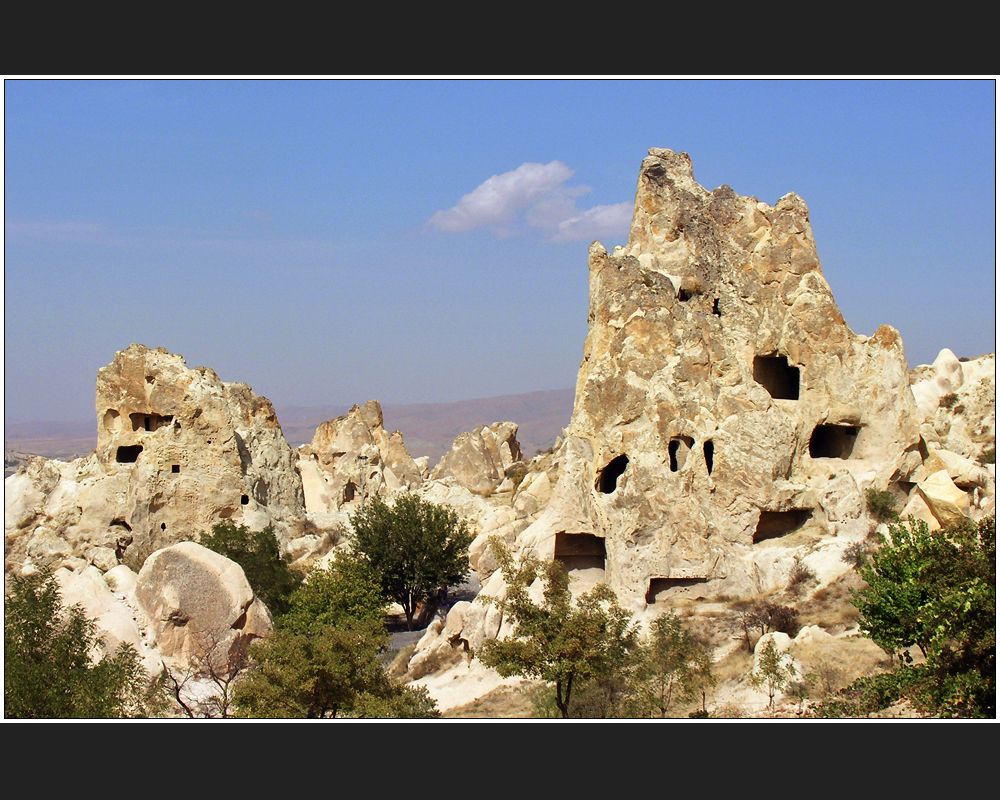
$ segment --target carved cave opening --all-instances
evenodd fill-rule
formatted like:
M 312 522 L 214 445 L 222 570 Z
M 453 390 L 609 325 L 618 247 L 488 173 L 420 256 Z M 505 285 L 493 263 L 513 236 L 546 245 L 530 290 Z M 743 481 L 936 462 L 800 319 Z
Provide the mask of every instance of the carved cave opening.
M 619 477 L 624 473 L 629 462 L 627 455 L 622 454 L 611 460 L 599 473 L 594 487 L 603 494 L 611 494 L 616 490 Z
M 119 412 L 114 409 L 107 409 L 103 418 L 103 424 L 106 431 L 113 433 L 119 432 L 121 428 L 121 421 Z
M 173 422 L 173 415 L 162 416 L 157 414 L 139 412 L 130 414 L 130 419 L 133 431 L 145 431 L 150 432 L 158 429 Z
M 135 463 L 143 450 L 142 445 L 132 445 L 128 446 L 118 446 L 116 453 L 116 461 L 119 463 Z
M 711 475 L 714 467 L 714 444 L 712 440 L 708 440 L 704 442 L 703 448 L 706 467 L 709 475 Z
M 678 472 L 685 464 L 687 456 L 694 444 L 694 440 L 690 437 L 686 436 L 679 436 L 671 439 L 668 445 L 668 452 L 671 472 Z
M 249 496 L 245 494 L 241 495 L 241 505 L 245 505 L 244 506 L 249 504 Z
M 718 298 L 714 299 L 712 313 L 716 316 L 721 317 L 721 312 Z
M 707 583 L 707 578 L 672 578 L 654 577 L 649 579 L 648 587 L 645 599 L 646 605 L 652 605 L 658 602 L 662 602 L 666 600 L 669 593 L 676 593 L 669 591 L 678 588 L 684 588 Z
M 694 296 L 692 292 L 686 289 L 682 288 L 678 292 L 678 299 L 682 302 L 686 302 Z
M 811 458 L 830 458 L 847 459 L 851 457 L 860 430 L 858 426 L 822 424 L 816 427 L 811 436 L 809 444 L 809 453 Z
M 343 500 L 344 503 L 349 503 L 354 501 L 357 493 L 357 488 L 354 482 L 349 481 L 344 487 Z
M 796 367 L 789 365 L 786 356 L 755 356 L 753 366 L 753 380 L 763 386 L 774 399 L 799 400 L 800 369 Z
M 171 467 L 171 473 L 174 474 L 179 474 L 180 472 L 180 465 L 178 464 L 172 464 Z
M 558 532 L 555 539 L 555 559 L 561 563 L 566 571 L 589 569 L 595 568 L 604 570 L 606 566 L 606 553 L 605 540 L 592 534 Z
M 811 517 L 812 513 L 811 509 L 793 509 L 785 511 L 761 511 L 759 520 L 752 540 L 754 544 L 767 540 L 782 537 L 792 533 L 804 526 Z

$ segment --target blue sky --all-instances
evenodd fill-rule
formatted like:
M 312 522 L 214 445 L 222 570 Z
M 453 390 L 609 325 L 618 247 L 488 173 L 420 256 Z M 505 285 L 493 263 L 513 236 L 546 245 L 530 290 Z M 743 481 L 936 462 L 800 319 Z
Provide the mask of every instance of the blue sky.
M 195 81 L 7 80 L 5 84 L 5 420 L 92 419 L 95 372 L 133 341 L 182 353 L 190 366 L 212 366 L 225 381 L 244 381 L 277 404 L 442 402 L 573 386 L 582 355 L 587 315 L 587 246 L 596 237 L 610 248 L 625 243 L 639 165 L 649 146 L 689 152 L 697 181 L 710 190 L 724 183 L 771 204 L 792 190 L 807 202 L 825 275 L 852 330 L 869 335 L 883 322 L 901 330 L 910 366 L 930 362 L 943 346 L 970 357 L 996 349 L 996 87 L 993 80 L 577 81 Z

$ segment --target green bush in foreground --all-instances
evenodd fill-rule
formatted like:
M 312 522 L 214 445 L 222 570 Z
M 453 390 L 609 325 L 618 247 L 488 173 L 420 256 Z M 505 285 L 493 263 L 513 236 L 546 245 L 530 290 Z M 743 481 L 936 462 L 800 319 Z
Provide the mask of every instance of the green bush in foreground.
M 858 571 L 869 587 L 852 593 L 862 630 L 890 655 L 898 656 L 902 663 L 892 679 L 877 675 L 860 687 L 869 697 L 881 693 L 887 705 L 900 697 L 908 697 L 919 706 L 946 716 L 993 717 L 996 712 L 996 570 L 995 517 L 975 523 L 966 523 L 931 533 L 925 523 L 914 519 L 889 525 L 889 537 L 880 536 L 880 548 L 864 559 Z M 912 667 L 908 650 L 916 645 L 926 657 L 926 663 Z
M 122 644 L 112 656 L 105 656 L 94 664 L 90 655 L 99 642 L 95 626 L 78 606 L 63 609 L 55 579 L 48 573 L 40 572 L 26 577 L 14 577 L 11 595 L 5 600 L 4 641 L 5 716 L 15 718 L 101 718 L 146 716 L 162 706 L 161 684 L 149 680 L 136 652 L 130 645 Z
M 625 670 L 637 636 L 636 628 L 629 623 L 629 614 L 619 606 L 614 591 L 603 583 L 573 601 L 567 575 L 556 560 L 545 564 L 526 558 L 518 567 L 502 542 L 496 539 L 491 542 L 491 548 L 500 565 L 507 587 L 505 598 L 482 598 L 496 606 L 516 624 L 512 636 L 504 640 L 488 639 L 475 656 L 504 676 L 521 675 L 540 678 L 555 684 L 555 703 L 562 717 L 569 719 L 574 690 L 594 681 L 608 681 Z M 544 582 L 543 603 L 537 606 L 529 595 L 529 587 L 539 576 Z
M 253 662 L 246 676 L 234 689 L 234 703 L 242 717 L 327 719 L 348 717 L 385 718 L 422 718 L 438 716 L 435 705 L 423 689 L 417 690 L 399 684 L 384 671 L 377 657 L 387 648 L 389 639 L 383 625 L 369 620 L 348 620 L 303 634 L 279 629 L 270 637 L 254 643 L 251 648 Z

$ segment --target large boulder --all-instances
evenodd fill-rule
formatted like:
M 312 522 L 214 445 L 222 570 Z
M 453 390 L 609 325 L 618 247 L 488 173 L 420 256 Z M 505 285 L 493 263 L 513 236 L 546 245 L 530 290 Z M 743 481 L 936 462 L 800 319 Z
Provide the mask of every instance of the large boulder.
M 269 610 L 255 597 L 240 565 L 194 542 L 183 542 L 150 554 L 138 576 L 135 594 L 149 621 L 161 656 L 168 666 L 181 671 L 208 663 L 220 674 L 225 674 L 231 665 L 240 662 L 251 640 L 271 633 L 273 626 Z
M 483 425 L 470 432 L 463 433 L 456 437 L 451 449 L 441 459 L 429 475 L 432 480 L 452 478 L 460 485 L 477 494 L 488 495 L 497 490 L 503 484 L 508 468 L 521 459 L 521 449 L 516 437 L 518 426 L 512 422 L 498 422 L 490 425 Z

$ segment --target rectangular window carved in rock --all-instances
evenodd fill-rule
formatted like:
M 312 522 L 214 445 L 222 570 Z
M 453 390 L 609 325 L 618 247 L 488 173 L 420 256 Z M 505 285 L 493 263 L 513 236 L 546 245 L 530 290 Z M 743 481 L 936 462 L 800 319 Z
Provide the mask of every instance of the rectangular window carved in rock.
M 698 585 L 707 583 L 707 578 L 669 578 L 655 577 L 649 579 L 648 588 L 645 599 L 647 605 L 652 605 L 658 602 L 662 602 L 666 600 L 671 589 L 683 589 Z
M 811 436 L 809 446 L 809 453 L 811 458 L 828 458 L 847 459 L 851 457 L 860 429 L 856 426 L 823 424 L 816 427 Z
M 777 538 L 790 534 L 804 526 L 811 517 L 812 513 L 810 509 L 793 509 L 785 511 L 761 511 L 759 520 L 752 540 L 754 544 L 770 539 Z
M 594 568 L 604 570 L 606 566 L 606 556 L 605 539 L 591 534 L 558 532 L 555 538 L 555 559 L 560 562 L 567 571 Z

